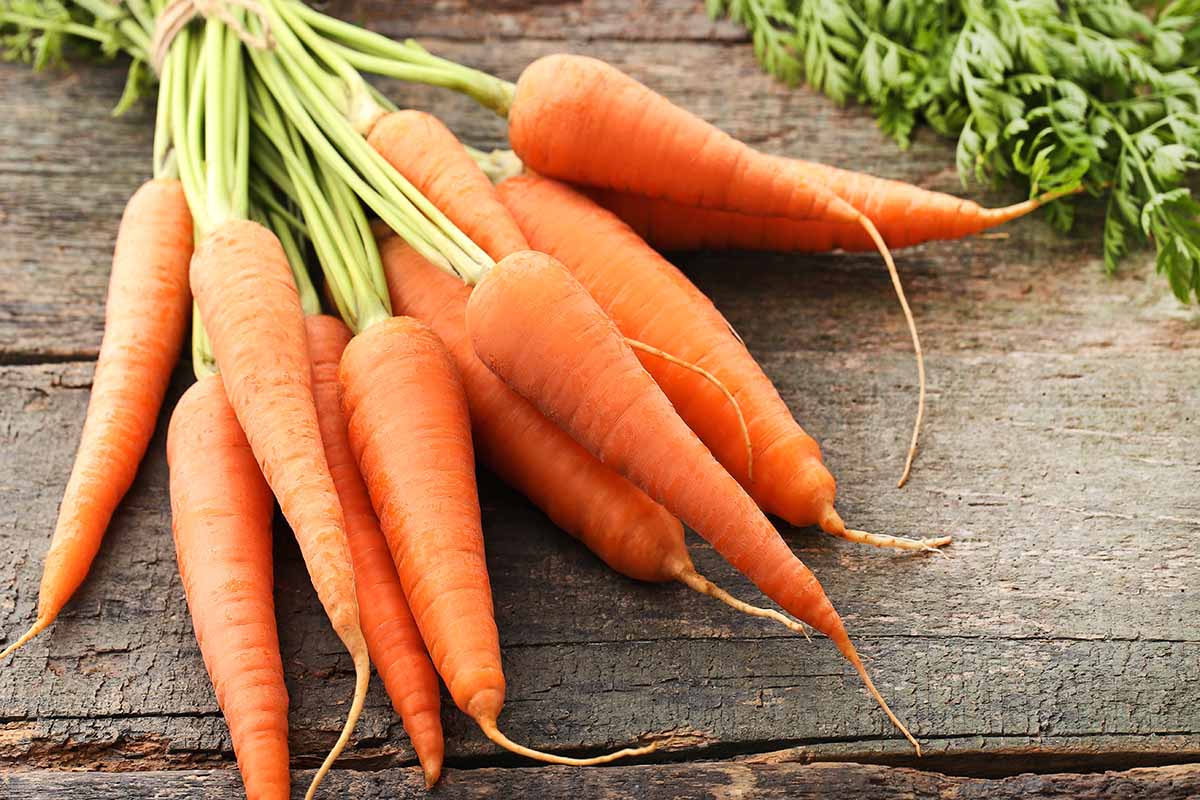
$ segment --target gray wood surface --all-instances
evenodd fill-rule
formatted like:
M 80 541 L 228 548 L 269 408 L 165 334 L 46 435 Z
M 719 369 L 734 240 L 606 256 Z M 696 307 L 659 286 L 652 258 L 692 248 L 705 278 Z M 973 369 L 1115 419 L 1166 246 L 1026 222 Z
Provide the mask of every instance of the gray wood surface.
M 817 436 L 839 481 L 842 514 L 859 527 L 913 535 L 948 532 L 957 538 L 946 558 L 878 553 L 784 526 L 783 535 L 818 574 L 895 708 L 924 740 L 927 756 L 916 761 L 826 642 L 805 642 L 680 588 L 637 585 L 614 574 L 487 475 L 481 482 L 489 560 L 510 688 L 503 724 L 510 735 L 533 746 L 574 754 L 658 739 L 657 764 L 582 772 L 529 768 L 493 747 L 447 706 L 449 795 L 640 796 L 804 796 L 805 792 L 971 796 L 1186 796 L 1200 791 L 1187 768 L 1004 781 L 1020 771 L 1069 772 L 1200 762 L 1200 554 L 1198 316 L 1175 302 L 1144 256 L 1112 280 L 1103 275 L 1095 223 L 1064 239 L 1033 218 L 1007 226 L 1001 236 L 906 250 L 898 258 L 927 347 L 931 410 L 914 478 L 905 491 L 894 490 L 915 400 L 911 355 L 886 275 L 875 257 L 706 254 L 677 259 L 736 325 L 801 421 Z M 92 66 L 35 76 L 5 65 L 0 68 L 0 550 L 0 630 L 9 642 L 33 617 L 40 566 L 79 432 L 102 325 L 108 259 L 123 202 L 149 171 L 149 110 L 109 119 L 122 80 L 119 67 Z M 119 512 L 90 579 L 54 628 L 0 670 L 0 797 L 236 797 L 228 737 L 199 658 L 173 562 L 161 430 L 137 483 Z M 763 77 L 736 27 L 709 22 L 692 3 L 606 1 L 503 5 L 489 12 L 458 1 L 423 7 L 371 0 L 333 4 L 336 12 L 511 78 L 537 55 L 564 49 L 602 55 L 737 135 L 771 151 L 815 158 L 959 192 L 950 146 L 925 135 L 903 155 L 880 135 L 866 115 Z M 291 697 L 292 751 L 296 768 L 313 767 L 337 735 L 350 687 L 350 665 L 322 617 L 290 534 L 281 526 L 276 545 L 280 628 Z M 328 796 L 411 796 L 413 752 L 378 685 Z M 473 145 L 501 145 L 503 122 L 445 93 L 381 83 L 397 101 L 432 109 Z M 691 541 L 700 570 L 742 597 L 757 595 L 699 539 Z M 122 770 L 113 776 L 61 775 L 53 769 Z M 801 767 L 807 761 L 891 765 Z M 910 772 L 911 766 L 993 782 Z
M 703 762 L 695 763 L 578 770 L 563 767 L 449 770 L 433 796 L 450 800 L 544 796 L 549 785 L 564 797 L 585 797 L 603 800 L 681 800 L 699 797 L 723 799 L 794 800 L 837 798 L 868 800 L 902 797 L 914 800 L 1073 800 L 1077 798 L 1136 800 L 1187 800 L 1200 794 L 1200 768 L 1196 764 L 1093 774 L 1020 775 L 1001 779 L 972 779 L 906 769 L 840 763 L 805 765 L 790 763 L 769 765 Z M 0 788 L 9 800 L 41 800 L 47 797 L 81 797 L 90 800 L 128 800 L 132 797 L 160 800 L 222 800 L 240 791 L 236 774 L 228 770 L 163 772 L 124 775 L 50 772 L 0 774 Z M 336 771 L 322 784 L 321 795 L 331 800 L 403 800 L 427 797 L 418 769 L 411 768 L 364 772 Z M 310 773 L 297 773 L 292 797 L 299 799 Z

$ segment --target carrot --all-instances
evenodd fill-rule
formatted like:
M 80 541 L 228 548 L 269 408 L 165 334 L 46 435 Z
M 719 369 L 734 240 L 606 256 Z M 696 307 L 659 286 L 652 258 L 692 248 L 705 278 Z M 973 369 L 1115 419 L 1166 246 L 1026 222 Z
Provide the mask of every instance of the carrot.
M 683 109 L 607 63 L 588 57 L 560 54 L 542 57 L 525 68 L 514 90 L 508 114 L 510 143 L 523 162 L 539 174 L 584 185 L 633 192 L 682 204 L 794 219 L 857 224 L 875 245 L 885 262 L 909 329 L 918 368 L 918 405 L 911 439 L 898 485 L 903 487 L 910 474 L 923 421 L 926 395 L 924 360 L 917 330 L 892 256 L 872 220 L 785 158 L 760 153 Z
M 625 750 L 591 759 L 573 759 L 532 750 L 509 741 L 496 726 L 506 690 L 484 554 L 467 407 L 457 373 L 443 345 L 427 326 L 411 318 L 395 317 L 373 325 L 352 340 L 343 355 L 339 375 L 350 441 L 384 532 L 413 613 L 431 655 L 457 706 L 475 720 L 490 740 L 513 752 L 553 763 L 576 765 L 603 763 L 619 757 L 647 752 L 654 747 Z
M 873 535 L 847 528 L 835 509 L 836 483 L 822 461 L 818 443 L 798 425 L 778 392 L 717 309 L 680 271 L 660 256 L 619 219 L 562 183 L 528 174 L 504 181 L 497 190 L 533 246 L 559 259 L 583 285 L 626 336 L 676 354 L 707 369 L 732 390 L 747 420 L 756 467 L 753 477 L 747 472 L 737 420 L 728 412 L 724 399 L 711 383 L 650 356 L 640 359 L 686 422 L 764 509 L 798 526 L 817 524 L 830 534 L 855 541 L 911 549 L 924 549 L 949 540 L 919 540 Z
M 699 207 L 735 209 L 752 214 L 803 219 L 858 222 L 860 214 L 820 184 L 786 170 L 786 160 L 762 154 L 674 104 L 611 65 L 595 58 L 555 53 L 528 64 L 520 76 L 508 114 L 510 143 L 527 167 L 543 175 L 586 185 L 634 192 Z
M 0 654 L 0 659 L 10 654 L 50 625 L 87 576 L 115 509 L 131 485 L 154 430 L 157 418 L 186 331 L 190 302 L 187 283 L 188 265 L 192 252 L 192 221 L 179 181 L 158 179 L 146 182 L 127 202 L 118 233 L 107 299 L 105 326 L 80 444 L 60 509 L 57 525 L 46 558 L 40 587 L 37 618 L 29 630 Z
M 369 658 L 361 627 L 343 514 L 323 450 L 314 401 L 303 314 L 291 270 L 277 238 L 258 223 L 237 219 L 217 224 L 197 249 L 190 271 L 191 286 L 232 406 L 261 468 L 297 538 L 317 594 L 335 630 L 352 657 L 356 673 L 355 692 L 344 729 L 307 790 L 309 799 L 348 741 L 363 705 L 369 677 Z
M 495 259 L 526 248 L 524 236 L 504 208 L 487 177 L 467 154 L 452 132 L 433 115 L 415 110 L 406 110 L 387 114 L 378 121 L 368 137 L 368 142 L 394 167 L 411 182 L 453 222 Z
M 470 290 L 463 283 L 428 262 L 396 236 L 381 241 L 381 253 L 393 308 L 426 322 L 444 342 L 459 371 L 469 407 L 473 441 L 481 459 L 512 486 L 522 492 L 567 533 L 574 536 L 616 571 L 638 580 L 680 582 L 750 615 L 773 619 L 796 631 L 801 626 L 774 610 L 759 608 L 737 600 L 698 573 L 686 549 L 681 523 L 639 489 L 601 463 L 487 369 L 476 356 L 466 330 L 465 312 Z M 410 110 L 387 115 L 377 123 L 369 142 L 425 195 L 440 205 L 451 220 L 496 259 L 527 247 L 523 234 L 498 197 L 494 187 L 450 130 L 430 114 Z
M 469 409 L 473 442 L 480 460 L 539 507 L 560 528 L 580 541 L 614 570 L 633 579 L 658 582 L 679 581 L 742 612 L 775 620 L 796 631 L 796 623 L 775 611 L 752 606 L 730 596 L 698 573 L 685 546 L 683 528 L 677 519 L 630 482 L 602 464 L 483 365 L 475 353 L 466 330 L 465 315 L 470 289 L 457 279 L 429 263 L 397 237 L 390 236 L 380 243 L 393 308 L 427 323 L 442 339 L 460 374 Z
M 397 713 L 401 717 L 423 769 L 427 788 L 438 781 L 444 756 L 444 738 L 439 714 L 440 700 L 438 679 L 406 600 L 395 567 L 350 446 L 344 417 L 339 402 L 338 366 L 352 333 L 338 318 L 315 313 L 305 318 L 312 368 L 316 406 L 326 456 L 343 510 L 354 571 L 361 622 L 368 650 Z
M 597 203 L 613 212 L 655 247 L 662 250 L 735 249 L 817 253 L 841 250 L 848 252 L 875 251 L 875 244 L 859 224 L 759 216 L 721 209 L 703 208 L 616 190 L 590 188 L 584 192 Z M 827 186 L 872 219 L 890 248 L 897 249 L 931 240 L 960 238 L 1026 215 L 1059 195 L 1050 194 L 1002 208 L 984 208 L 971 201 L 894 181 L 802 161 L 814 173 L 828 176 Z
M 919 750 L 919 746 L 875 689 L 841 621 L 815 576 L 791 551 L 752 500 L 680 418 L 614 324 L 578 281 L 549 255 L 524 250 L 507 257 L 490 270 L 472 292 L 467 307 L 467 326 L 476 352 L 486 365 L 606 464 L 636 484 L 709 541 L 718 552 L 788 612 L 830 637 L 895 725 Z
M 273 602 L 272 532 L 273 498 L 217 376 L 209 374 L 187 390 L 172 413 L 167 442 L 173 529 L 180 573 L 201 654 L 229 728 L 248 800 L 285 800 L 289 797 L 288 708 Z

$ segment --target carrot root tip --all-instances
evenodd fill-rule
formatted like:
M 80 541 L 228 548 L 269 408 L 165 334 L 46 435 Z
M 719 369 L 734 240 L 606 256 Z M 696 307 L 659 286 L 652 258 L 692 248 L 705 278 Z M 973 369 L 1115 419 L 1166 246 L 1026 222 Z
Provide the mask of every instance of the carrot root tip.
M 842 533 L 836 533 L 830 534 L 852 542 L 869 545 L 881 548 L 889 548 L 909 551 L 934 552 L 944 556 L 944 552 L 940 549 L 952 541 L 951 537 L 947 536 L 916 539 L 905 537 L 873 533 L 866 531 L 846 528 Z
M 476 722 L 487 737 L 494 743 L 511 752 L 544 762 L 568 766 L 592 766 L 608 763 L 620 759 L 645 755 L 658 749 L 658 742 L 652 742 L 648 745 L 634 748 L 626 748 L 603 755 L 589 758 L 574 758 L 547 753 L 518 744 L 509 739 L 498 729 L 496 721 L 485 718 L 477 718 Z
M 832 637 L 838 649 L 851 664 L 858 674 L 869 693 L 895 727 L 913 747 L 917 755 L 921 755 L 920 743 L 891 709 L 879 691 L 875 686 L 853 644 L 842 629 L 839 635 Z
M 773 609 L 756 606 L 736 598 L 691 568 L 684 568 L 677 576 L 677 580 L 695 591 L 713 598 L 736 610 L 751 616 L 772 620 L 779 623 L 793 632 L 801 634 L 810 642 L 812 641 L 807 625 L 791 618 Z
M 345 723 L 337 741 L 315 774 L 305 794 L 305 800 L 312 800 L 317 789 L 347 745 L 363 708 L 370 675 L 370 666 L 365 643 L 360 636 L 355 647 L 349 648 L 354 661 L 356 677 L 355 690 L 351 706 Z
M 0 653 L 0 661 L 2 661 L 17 650 L 34 638 L 49 626 L 54 619 L 50 617 L 39 617 L 27 631 L 19 638 Z

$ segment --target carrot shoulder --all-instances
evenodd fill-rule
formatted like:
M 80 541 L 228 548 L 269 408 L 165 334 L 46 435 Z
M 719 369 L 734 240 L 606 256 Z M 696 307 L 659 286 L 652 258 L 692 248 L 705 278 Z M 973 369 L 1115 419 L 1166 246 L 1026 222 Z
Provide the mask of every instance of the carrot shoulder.
M 171 418 L 167 442 L 173 531 L 180 573 L 198 643 L 219 704 L 226 718 L 248 800 L 285 800 L 289 797 L 288 708 L 273 602 L 272 534 L 273 498 L 217 376 L 207 376 L 194 385 L 182 396 Z
M 203 240 L 192 262 L 189 280 L 231 403 L 258 462 L 296 536 L 317 594 L 336 632 L 355 661 L 355 692 L 345 728 L 308 790 L 309 797 L 347 742 L 362 708 L 369 677 L 369 658 L 359 621 L 359 611 L 342 510 L 324 454 L 315 407 L 303 312 L 291 271 L 280 243 L 270 231 L 254 222 L 233 219 L 218 226 Z
M 525 164 L 540 174 L 585 185 L 627 191 L 694 206 L 729 209 L 758 215 L 854 222 L 856 213 L 826 188 L 786 168 L 786 160 L 762 154 L 682 108 L 607 63 L 584 56 L 557 54 L 538 59 L 522 71 L 508 117 L 510 143 Z
M 150 180 L 129 199 L 119 229 L 109 285 L 104 335 L 93 379 L 87 415 L 73 468 L 63 498 L 56 527 L 45 561 L 39 594 L 37 618 L 31 629 L 1 654 L 2 659 L 51 624 L 84 580 L 99 549 L 113 512 L 131 485 L 153 433 L 164 396 L 186 331 L 190 305 L 187 274 L 192 251 L 192 220 L 180 183 L 172 180 Z
M 422 766 L 428 788 L 438 781 L 444 756 L 444 737 L 439 715 L 440 701 L 438 678 L 410 610 L 387 545 L 350 446 L 347 430 L 339 399 L 338 366 L 352 333 L 339 319 L 324 315 L 310 315 L 305 319 L 312 366 L 315 400 L 325 453 L 343 510 L 354 571 L 361 623 L 370 656 L 405 727 Z

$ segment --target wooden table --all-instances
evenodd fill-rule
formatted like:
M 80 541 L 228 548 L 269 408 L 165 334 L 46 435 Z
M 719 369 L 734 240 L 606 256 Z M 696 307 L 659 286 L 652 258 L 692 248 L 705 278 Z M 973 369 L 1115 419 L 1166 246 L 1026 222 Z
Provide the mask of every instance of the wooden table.
M 841 486 L 841 513 L 859 527 L 913 535 L 950 532 L 956 539 L 946 558 L 878 552 L 784 526 L 782 534 L 821 578 L 894 707 L 922 738 L 927 755 L 915 759 L 826 641 L 809 643 L 678 587 L 641 586 L 614 574 L 491 476 L 480 478 L 489 561 L 510 689 L 503 725 L 516 740 L 562 753 L 592 752 L 654 739 L 664 748 L 644 763 L 589 770 L 536 767 L 495 749 L 447 701 L 448 769 L 441 797 L 1059 796 L 1184 797 L 1199 792 L 1200 736 L 1200 399 L 1200 326 L 1139 255 L 1115 280 L 1104 277 L 1094 218 L 1066 239 L 1033 218 L 1007 226 L 1000 235 L 903 251 L 900 263 L 924 338 L 930 371 L 930 413 L 913 481 L 894 490 L 915 402 L 912 356 L 888 280 L 876 257 L 702 254 L 678 260 L 737 326 L 798 417 L 819 438 Z M 122 203 L 149 171 L 151 110 L 109 119 L 123 79 L 120 66 L 81 65 L 69 74 L 0 67 L 0 630 L 10 640 L 32 620 L 40 567 L 81 425 L 100 334 L 109 258 Z M 175 569 L 162 441 L 165 416 L 138 481 L 118 513 L 90 578 L 53 629 L 0 668 L 0 797 L 221 798 L 241 796 L 227 733 L 199 657 Z M 958 192 L 951 145 L 925 134 L 904 154 L 878 133 L 868 116 L 763 77 L 739 28 L 706 20 L 699 3 L 633 0 L 509 4 L 490 12 L 449 0 L 422 11 L 384 0 L 335 3 L 335 12 L 510 78 L 536 55 L 563 50 L 602 55 L 734 134 L 766 150 L 815 158 Z M 279 622 L 291 700 L 292 751 L 298 791 L 336 736 L 351 687 L 351 665 L 321 615 L 292 538 L 281 527 L 277 541 Z M 408 740 L 376 682 L 355 739 L 322 797 L 422 796 Z M 382 83 L 395 99 L 437 112 L 468 141 L 484 148 L 503 144 L 502 123 L 449 93 Z M 757 595 L 701 541 L 691 544 L 700 569 L 740 596 Z M 174 395 L 190 381 L 181 368 Z

